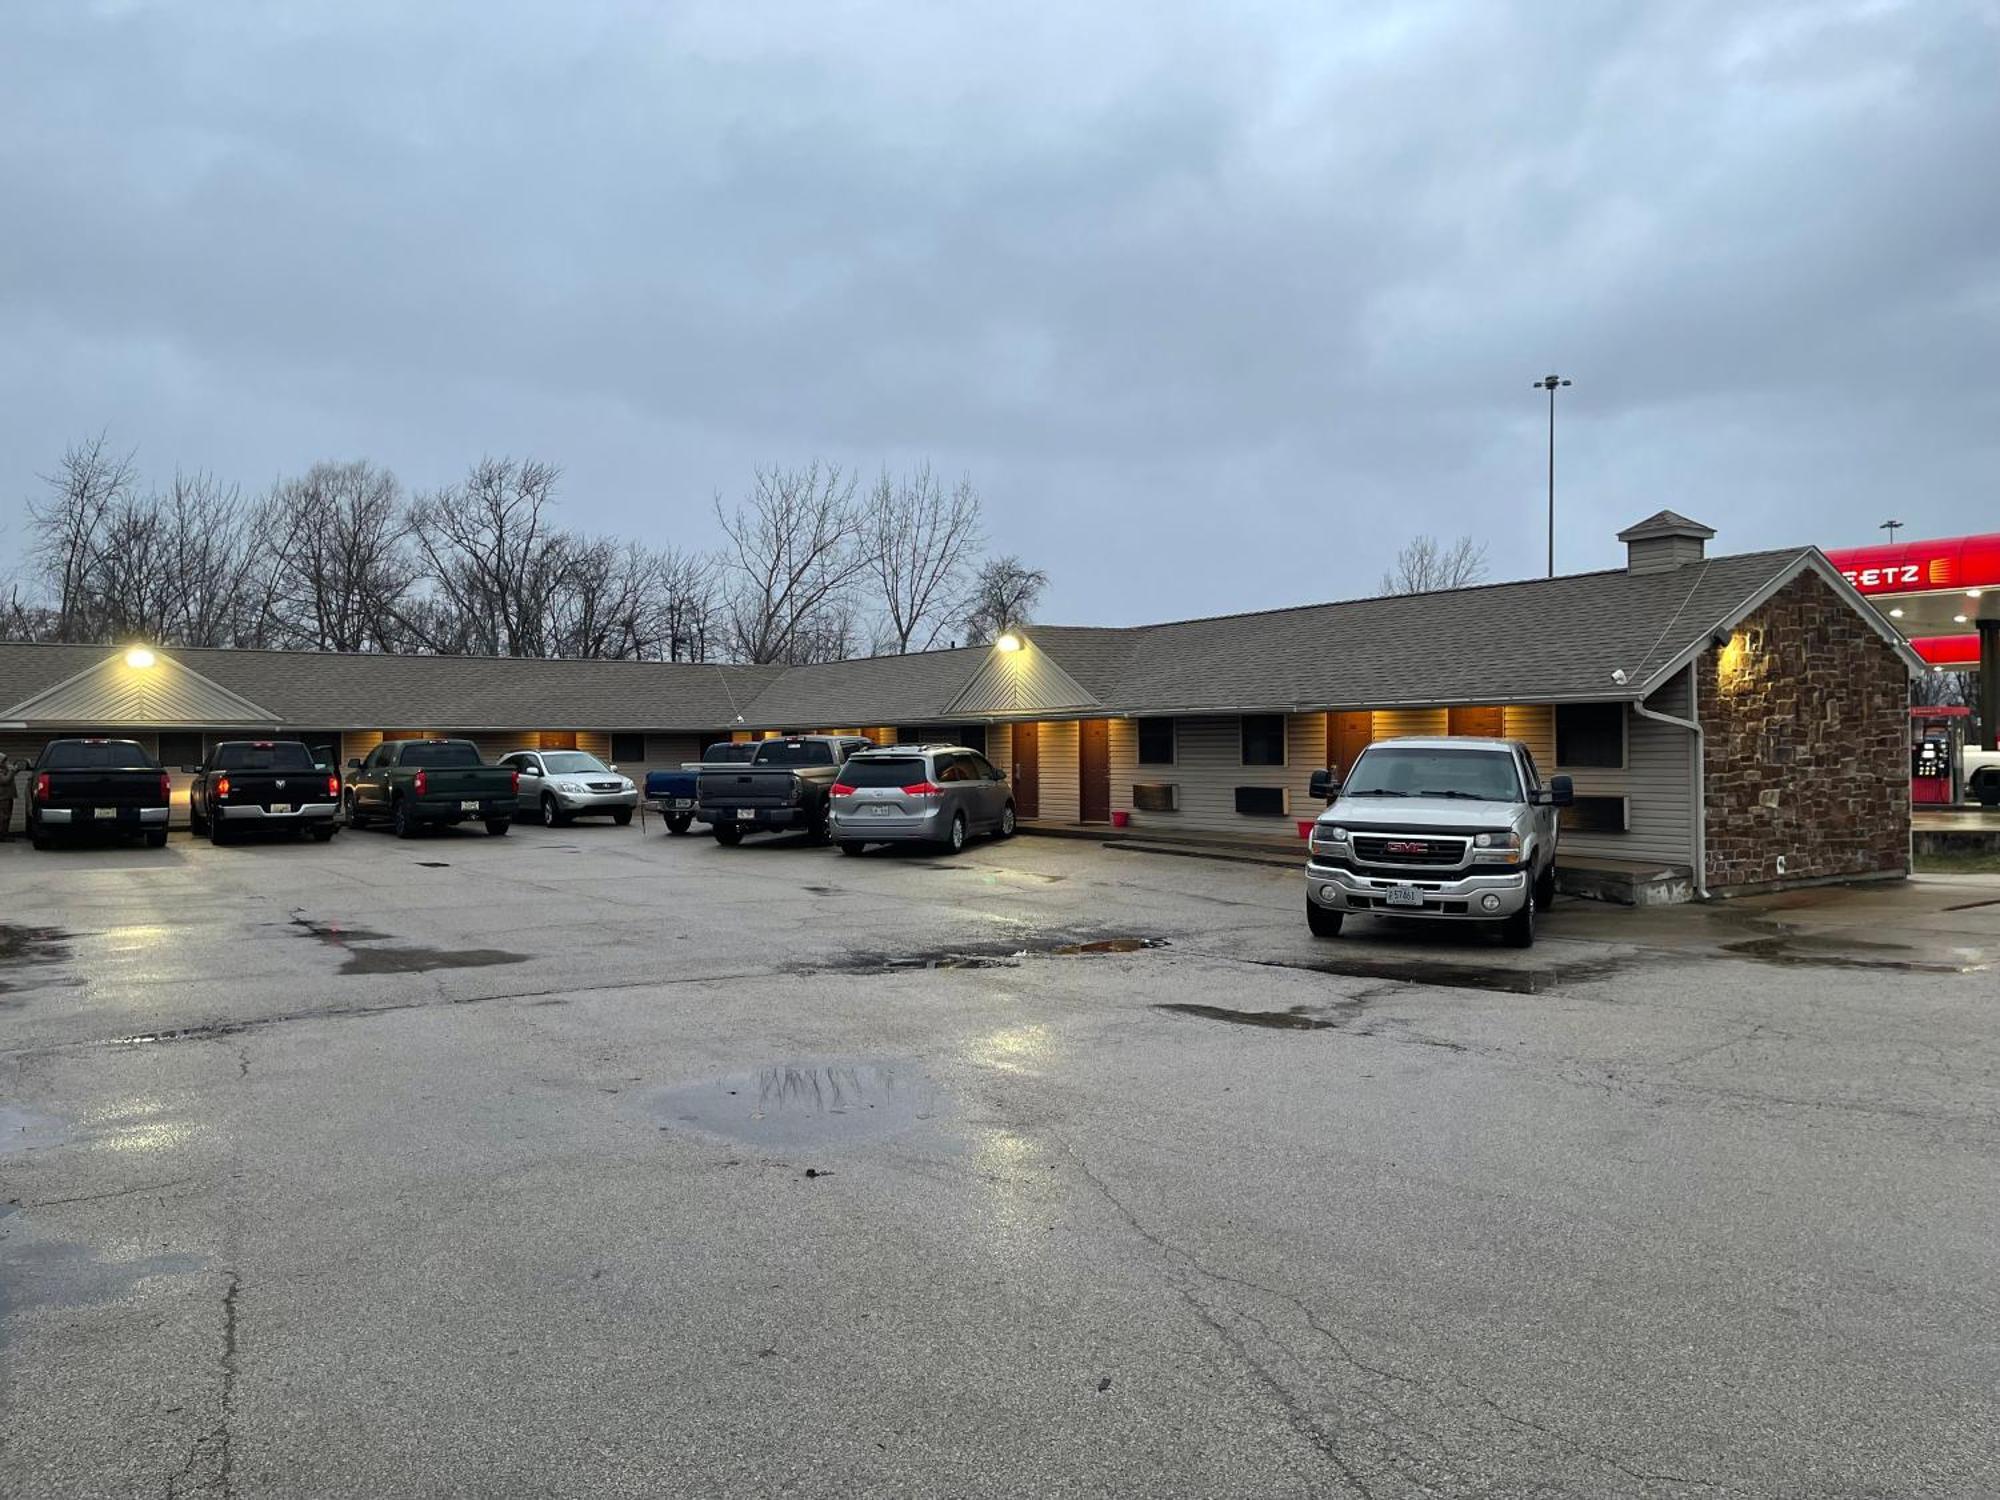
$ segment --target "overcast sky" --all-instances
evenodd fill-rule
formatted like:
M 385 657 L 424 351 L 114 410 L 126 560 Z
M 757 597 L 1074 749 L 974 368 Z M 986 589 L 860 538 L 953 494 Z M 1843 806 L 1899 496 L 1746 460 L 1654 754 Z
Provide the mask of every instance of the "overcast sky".
M 1666 504 L 1718 527 L 1718 548 L 1869 543 L 1892 514 L 1916 536 L 2000 529 L 2000 14 L 1996 3 L 1614 4 L 1121 5 L 553 4 L 8 2 L 0 19 L 0 553 L 20 547 L 19 505 L 70 438 L 105 428 L 153 474 L 203 467 L 256 488 L 317 458 L 372 457 L 418 489 L 450 480 L 482 452 L 557 460 L 570 525 L 707 546 L 712 495 L 739 493 L 754 466 L 823 457 L 869 470 L 925 457 L 984 494 L 993 542 L 1050 571 L 1044 620 L 1125 623 L 1366 593 L 1410 533 L 1474 534 L 1503 578 L 1543 569 L 1546 405 L 1530 380 L 1552 369 L 1575 379 L 1558 412 L 1559 567 L 1613 564 L 1616 528 Z

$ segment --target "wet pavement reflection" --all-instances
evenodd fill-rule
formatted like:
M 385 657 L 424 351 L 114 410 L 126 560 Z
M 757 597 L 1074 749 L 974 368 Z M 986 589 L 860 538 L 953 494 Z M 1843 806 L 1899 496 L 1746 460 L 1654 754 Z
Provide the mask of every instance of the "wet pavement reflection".
M 947 1101 L 934 1081 L 914 1064 L 882 1061 L 841 1061 L 776 1065 L 714 1081 L 662 1090 L 652 1097 L 652 1111 L 664 1130 L 684 1126 L 771 1148 L 832 1145 L 892 1135 L 934 1122 L 947 1112 Z

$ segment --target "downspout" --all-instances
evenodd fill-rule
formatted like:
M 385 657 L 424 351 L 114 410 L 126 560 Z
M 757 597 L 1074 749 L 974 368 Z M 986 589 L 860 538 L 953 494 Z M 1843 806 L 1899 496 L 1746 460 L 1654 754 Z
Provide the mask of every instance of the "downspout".
M 1678 717 L 1648 708 L 1643 701 L 1634 700 L 1631 705 L 1636 713 L 1651 720 L 1688 731 L 1693 737 L 1691 776 L 1694 824 L 1694 880 L 1697 896 L 1703 900 L 1711 899 L 1706 880 L 1705 739 L 1698 719 Z M 1691 711 L 1698 713 L 1698 685 L 1697 676 L 1691 664 L 1688 669 L 1690 705 Z

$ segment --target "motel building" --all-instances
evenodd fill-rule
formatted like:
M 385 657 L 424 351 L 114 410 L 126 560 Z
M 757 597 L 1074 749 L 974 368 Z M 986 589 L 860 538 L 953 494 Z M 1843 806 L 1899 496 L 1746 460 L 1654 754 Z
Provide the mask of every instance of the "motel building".
M 1826 881 L 1903 877 L 1910 867 L 1909 679 L 1927 665 L 1898 624 L 1864 598 L 1866 573 L 1809 547 L 1710 556 L 1711 528 L 1664 510 L 1624 530 L 1625 566 L 1597 572 L 1130 627 L 1024 626 L 989 645 L 798 667 L 438 657 L 59 644 L 0 644 L 0 747 L 31 759 L 49 737 L 78 733 L 137 738 L 177 777 L 220 739 L 281 736 L 361 757 L 387 736 L 465 735 L 492 757 L 527 748 L 583 748 L 630 775 L 693 760 L 713 740 L 829 730 L 862 733 L 880 743 L 947 740 L 979 747 L 1008 774 L 1026 827 L 1178 842 L 1288 842 L 1320 809 L 1307 793 L 1314 769 L 1347 769 L 1371 741 L 1408 734 L 1501 736 L 1526 743 L 1541 773 L 1572 776 L 1577 802 L 1564 813 L 1561 880 L 1570 891 L 1631 902 L 1676 900 Z

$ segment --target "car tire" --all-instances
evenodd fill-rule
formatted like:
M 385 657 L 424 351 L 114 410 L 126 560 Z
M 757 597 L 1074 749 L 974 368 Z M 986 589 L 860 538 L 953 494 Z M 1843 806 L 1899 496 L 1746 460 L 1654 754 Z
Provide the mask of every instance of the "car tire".
M 314 841 L 322 843 L 330 842 L 338 830 L 337 824 L 330 822 L 312 826 L 309 830 L 310 836 Z
M 360 810 L 358 798 L 354 792 L 350 791 L 346 798 L 346 817 L 348 825 L 353 828 L 362 828 L 367 826 L 367 820 Z
M 1017 830 L 1017 815 L 1015 805 L 1011 800 L 1004 806 L 996 831 L 996 836 L 1003 839 L 1013 837 Z
M 808 837 L 813 844 L 823 846 L 834 842 L 830 818 L 830 807 L 823 805 L 813 816 L 808 827 Z
M 1545 912 L 1552 907 L 1556 893 L 1555 869 L 1553 859 L 1535 877 L 1533 885 L 1533 902 L 1538 909 Z
M 670 835 L 679 836 L 687 834 L 691 825 L 692 819 L 687 815 L 673 815 L 666 818 L 667 831 Z
M 144 835 L 144 841 L 149 848 L 164 848 L 168 841 L 168 830 L 164 828 L 147 830 Z
M 406 801 L 400 797 L 392 802 L 390 817 L 392 831 L 396 837 L 403 839 L 414 839 L 419 831 L 419 823 L 411 815 Z
M 1329 938 L 1339 936 L 1344 922 L 1344 912 L 1324 907 L 1308 897 L 1306 906 L 1307 924 L 1312 937 Z
M 967 840 L 967 824 L 963 813 L 954 813 L 943 847 L 946 852 L 957 854 L 964 850 Z
M 632 809 L 620 809 L 614 810 L 612 817 L 615 826 L 623 827 L 631 825 L 633 817 Z
M 562 826 L 569 820 L 561 810 L 553 795 L 544 793 L 540 801 L 540 815 L 542 826 L 552 829 Z
M 48 852 L 52 846 L 51 836 L 38 828 L 30 827 L 28 834 L 29 841 L 32 849 L 38 852 Z
M 1536 903 L 1531 899 L 1524 903 L 1520 910 L 1500 923 L 1501 940 L 1506 946 L 1523 949 L 1532 947 L 1535 940 L 1536 918 Z
M 838 844 L 841 854 L 849 856 L 860 856 L 865 850 L 866 846 L 862 841 L 844 840 Z
M 718 844 L 725 847 L 735 847 L 741 843 L 743 836 L 742 828 L 732 825 L 716 824 L 713 828 L 713 836 Z
M 201 836 L 208 831 L 207 821 L 196 811 L 191 802 L 189 814 L 190 833 L 195 836 Z
M 496 837 L 508 835 L 512 825 L 512 818 L 489 818 L 484 821 L 485 830 L 488 836 Z

